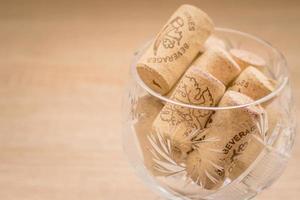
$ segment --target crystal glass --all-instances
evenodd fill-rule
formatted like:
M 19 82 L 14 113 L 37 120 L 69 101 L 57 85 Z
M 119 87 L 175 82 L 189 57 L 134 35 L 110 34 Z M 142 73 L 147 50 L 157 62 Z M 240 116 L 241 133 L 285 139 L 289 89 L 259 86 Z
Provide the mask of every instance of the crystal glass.
M 270 94 L 249 104 L 223 107 L 203 107 L 174 101 L 155 92 L 145 85 L 138 75 L 136 69 L 136 63 L 140 56 L 147 47 L 149 43 L 135 53 L 131 68 L 131 78 L 129 82 L 123 104 L 123 144 L 125 152 L 131 164 L 138 175 L 150 188 L 166 199 L 201 199 L 205 200 L 224 199 L 232 200 L 251 199 L 264 189 L 270 186 L 284 171 L 293 145 L 295 133 L 295 120 L 293 112 L 293 105 L 287 65 L 286 61 L 282 54 L 267 42 L 254 36 L 239 31 L 222 28 L 217 28 L 214 34 L 225 41 L 232 48 L 238 48 L 254 52 L 264 58 L 267 63 L 266 73 L 278 82 L 275 90 Z M 240 155 L 238 151 L 231 159 L 232 163 L 220 166 L 213 163 L 208 156 L 202 161 L 210 164 L 209 170 L 203 172 L 207 177 L 197 176 L 195 166 L 201 167 L 201 163 L 194 162 L 193 170 L 189 169 L 187 158 L 179 157 L 174 151 L 172 138 L 166 136 L 158 131 L 153 131 L 152 126 L 162 107 L 167 104 L 184 110 L 195 111 L 202 113 L 211 114 L 231 112 L 239 112 L 239 110 L 256 108 L 265 110 L 259 114 L 255 123 L 256 130 L 244 143 L 239 145 Z M 215 142 L 219 138 L 200 138 L 196 135 L 202 132 L 198 126 L 189 135 L 192 150 L 185 155 L 190 156 L 192 152 L 197 151 L 200 156 L 206 155 L 205 144 Z M 220 173 L 223 178 L 221 182 L 210 188 L 206 186 L 214 182 L 214 172 Z M 231 119 L 224 119 L 224 124 L 232 123 L 238 127 L 243 126 L 243 121 L 238 118 L 230 122 Z M 165 112 L 166 117 L 172 119 L 172 112 Z M 230 133 L 229 126 L 224 125 L 223 130 Z M 249 131 L 246 126 L 244 131 Z M 238 135 L 235 139 L 239 140 Z M 177 130 L 168 130 L 172 132 Z M 228 144 L 226 147 L 231 148 Z

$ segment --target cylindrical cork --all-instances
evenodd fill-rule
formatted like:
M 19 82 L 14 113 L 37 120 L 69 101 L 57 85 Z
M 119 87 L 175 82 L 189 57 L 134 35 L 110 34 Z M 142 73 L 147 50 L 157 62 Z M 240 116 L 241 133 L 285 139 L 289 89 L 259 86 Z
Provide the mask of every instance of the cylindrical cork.
M 206 51 L 198 58 L 194 61 L 193 65 L 199 67 L 204 71 L 208 72 L 219 80 L 225 85 L 228 85 L 232 80 L 238 76 L 241 71 L 240 67 L 238 65 L 224 49 L 216 47 L 212 48 L 210 48 Z
M 140 97 L 137 101 L 134 111 L 136 118 L 136 122 L 134 126 L 139 144 L 146 168 L 154 175 L 157 176 L 162 175 L 166 175 L 160 171 L 156 169 L 155 164 L 153 152 L 155 149 L 149 140 L 150 135 L 151 137 L 152 131 L 152 124 L 154 120 L 157 116 L 163 107 L 163 104 L 156 98 L 149 95 L 145 95 L 145 96 Z M 160 160 L 164 160 L 162 156 Z M 160 154 L 155 154 L 158 155 Z
M 277 148 L 277 141 L 287 141 L 289 140 L 283 136 L 285 132 L 281 130 L 281 126 L 285 123 L 281 120 L 287 119 L 281 115 L 283 115 L 282 107 L 280 106 L 278 101 L 272 101 L 272 103 L 267 105 L 265 108 L 267 118 L 263 121 L 267 123 L 264 129 L 266 130 L 266 139 L 263 137 L 251 137 L 248 142 L 246 150 L 230 165 L 229 165 L 227 170 L 225 170 L 229 173 L 225 176 L 233 180 L 238 177 L 250 167 L 256 160 L 260 159 L 259 157 L 266 148 L 265 141 L 268 141 L 268 144 L 273 144 L 273 147 Z M 282 142 L 280 147 L 278 149 L 286 147 L 286 142 Z
M 260 107 L 254 106 L 248 106 L 239 108 L 231 109 L 218 110 L 211 118 L 207 128 L 198 136 L 199 140 L 194 139 L 195 150 L 187 156 L 186 163 L 187 174 L 197 183 L 207 189 L 213 189 L 221 185 L 225 176 L 225 167 L 234 161 L 236 157 L 240 155 L 246 149 L 249 136 L 254 134 L 259 135 L 260 131 L 259 123 L 260 117 L 264 112 Z M 231 91 L 227 91 L 221 100 L 219 106 L 234 106 L 241 105 L 253 102 L 251 98 L 237 92 Z
M 155 91 L 161 94 L 166 94 L 172 88 L 188 67 L 199 52 L 202 45 L 213 31 L 214 26 L 212 21 L 205 12 L 191 5 L 183 5 L 175 12 L 145 52 L 137 63 L 137 69 L 138 73 L 147 86 L 148 86 Z
M 275 128 L 277 121 L 277 110 L 272 107 L 274 106 L 267 106 L 266 114 L 263 119 L 261 124 L 264 131 L 261 136 L 261 142 L 254 139 L 247 141 L 247 151 L 240 155 L 236 161 L 231 163 L 228 170 L 228 177 L 233 180 L 246 170 L 256 158 L 261 151 L 264 144 L 260 144 L 265 138 L 269 138 Z M 271 93 L 274 89 L 274 85 L 275 81 L 268 78 L 261 72 L 257 69 L 251 66 L 245 69 L 235 81 L 232 86 L 229 90 L 237 91 L 246 95 L 256 100 L 261 98 Z
M 262 71 L 264 71 L 266 67 L 266 63 L 264 59 L 257 55 L 251 52 L 245 50 L 239 49 L 232 49 L 229 51 L 233 58 L 239 65 L 241 68 L 243 70 L 250 66 L 253 66 L 257 68 Z
M 236 91 L 244 94 L 250 97 L 254 100 L 257 100 L 271 93 L 275 88 L 275 81 L 270 79 L 266 76 L 260 71 L 254 67 L 250 66 L 243 71 L 233 83 L 229 90 Z
M 207 121 L 212 112 L 208 110 L 194 109 L 176 105 L 171 103 L 167 103 L 155 120 L 153 124 L 155 131 L 159 131 L 161 134 L 170 139 L 173 151 L 177 152 L 176 155 L 180 155 L 179 161 L 180 160 L 185 157 L 187 153 L 191 150 L 191 141 L 197 132 L 198 131 L 204 128 Z M 192 105 L 209 107 L 217 104 L 224 93 L 226 88 L 221 82 L 211 75 L 199 69 L 191 67 L 184 75 L 176 87 L 170 98 L 176 101 Z

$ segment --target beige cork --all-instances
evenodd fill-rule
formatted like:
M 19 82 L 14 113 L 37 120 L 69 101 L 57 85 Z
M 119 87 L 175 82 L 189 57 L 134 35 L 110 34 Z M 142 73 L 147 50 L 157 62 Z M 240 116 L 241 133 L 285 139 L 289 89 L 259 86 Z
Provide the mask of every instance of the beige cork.
M 246 95 L 250 97 L 255 100 L 261 99 L 262 98 L 271 93 L 275 88 L 276 81 L 272 80 L 263 74 L 262 72 L 255 68 L 250 66 L 243 71 L 233 83 L 229 90 L 237 91 Z
M 229 90 L 237 91 L 246 95 L 256 100 L 260 99 L 269 94 L 274 90 L 274 85 L 275 81 L 271 80 L 267 77 L 260 71 L 254 67 L 250 66 L 245 69 L 235 81 L 232 86 Z M 240 155 L 236 161 L 231 163 L 229 171 L 229 179 L 235 179 L 247 169 L 256 158 L 261 150 L 260 147 L 264 144 L 259 144 L 260 141 L 253 139 L 246 142 L 248 146 L 247 151 Z M 265 121 L 261 124 L 265 124 L 264 131 L 261 136 L 261 141 L 265 140 L 265 138 L 271 137 L 272 133 L 277 126 L 278 116 L 278 110 L 272 105 L 262 104 L 265 106 L 267 106 L 265 112 L 266 114 L 263 119 Z
M 272 144 L 273 147 L 278 150 L 284 149 L 287 145 L 287 141 L 289 141 L 289 137 L 285 135 L 285 131 L 282 131 L 282 125 L 286 123 L 283 120 L 287 118 L 283 116 L 282 106 L 280 106 L 278 101 L 272 101 L 272 103 L 267 105 L 265 109 L 267 116 L 266 138 L 265 140 L 261 137 L 253 137 L 248 141 L 247 148 L 232 164 L 228 166 L 228 171 L 227 169 L 228 174 L 226 176 L 232 180 L 236 179 L 238 177 L 252 166 L 255 161 L 260 159 L 259 157 L 266 148 L 264 141 L 268 141 L 268 144 Z
M 136 118 L 136 122 L 134 125 L 137 137 L 143 157 L 144 163 L 146 167 L 152 174 L 156 176 L 160 175 L 164 175 L 164 174 L 157 170 L 156 171 L 153 153 L 154 149 L 149 140 L 150 135 L 151 137 L 152 131 L 152 123 L 163 107 L 163 104 L 156 98 L 149 95 L 146 95 L 141 97 L 137 100 L 136 108 L 135 106 L 134 112 L 137 119 Z
M 218 187 L 223 183 L 225 176 L 225 172 L 226 166 L 231 164 L 230 163 L 246 149 L 248 139 L 250 135 L 260 135 L 260 130 L 258 126 L 260 117 L 264 112 L 261 107 L 253 106 L 239 108 L 233 109 L 218 110 L 211 118 L 208 128 L 199 135 L 200 140 L 194 139 L 195 150 L 187 156 L 186 163 L 188 175 L 197 183 L 207 189 L 214 189 Z M 251 98 L 237 92 L 231 91 L 227 91 L 221 100 L 219 106 L 232 106 L 241 105 L 253 102 Z
M 172 144 L 173 150 L 181 155 L 179 159 L 180 160 L 185 157 L 187 153 L 191 150 L 191 140 L 198 130 L 200 130 L 204 128 L 207 121 L 212 112 L 208 110 L 195 109 L 179 106 L 171 103 L 167 103 L 155 120 L 153 124 L 154 129 L 170 139 Z M 176 101 L 192 105 L 201 106 L 205 106 L 207 107 L 216 105 L 225 92 L 225 86 L 218 80 L 209 74 L 198 69 L 191 67 L 184 75 L 176 87 L 170 98 Z
M 248 169 L 254 161 L 256 161 L 261 152 L 265 149 L 265 143 L 263 137 L 254 137 L 249 140 L 247 146 L 248 146 L 246 150 L 234 162 L 229 165 L 227 170 L 228 174 L 226 176 L 232 180 L 236 179 L 238 177 Z M 273 101 L 273 102 L 265 107 L 265 110 L 267 118 L 267 126 L 265 127 L 266 133 L 266 137 L 265 141 L 270 142 L 275 147 L 279 138 L 281 138 L 282 133 L 280 125 L 282 118 L 282 107 L 279 106 L 277 101 Z M 285 145 L 284 143 L 281 145 Z
M 264 59 L 257 55 L 249 51 L 244 50 L 240 49 L 232 49 L 229 51 L 235 61 L 238 63 L 242 70 L 250 66 L 253 66 L 257 68 L 263 72 L 266 67 L 266 63 Z
M 223 82 L 224 85 L 228 85 L 232 80 L 238 76 L 241 71 L 240 67 L 238 65 L 231 57 L 227 51 L 221 48 L 216 47 L 212 48 L 211 48 L 206 51 L 198 58 L 194 61 L 193 65 L 199 67 L 204 71 L 208 72 L 222 82 Z
M 137 63 L 137 72 L 148 87 L 161 94 L 165 94 L 169 92 L 185 71 L 199 52 L 201 47 L 203 44 L 213 31 L 214 26 L 212 21 L 205 12 L 191 5 L 183 5 L 175 12 L 148 48 Z

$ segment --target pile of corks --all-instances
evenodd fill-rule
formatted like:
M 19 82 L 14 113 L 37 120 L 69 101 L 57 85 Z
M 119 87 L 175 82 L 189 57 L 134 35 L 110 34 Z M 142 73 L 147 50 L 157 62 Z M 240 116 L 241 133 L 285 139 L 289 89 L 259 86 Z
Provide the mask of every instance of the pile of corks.
M 138 74 L 145 84 L 155 92 L 165 96 L 174 101 L 196 106 L 207 107 L 225 107 L 249 104 L 270 94 L 276 88 L 276 82 L 266 75 L 267 64 L 264 59 L 252 52 L 241 49 L 229 48 L 225 41 L 213 35 L 214 29 L 214 24 L 207 14 L 201 10 L 191 5 L 182 5 L 172 16 L 140 58 L 136 66 Z M 232 109 L 213 110 L 190 108 L 167 102 L 163 102 L 150 95 L 146 95 L 138 100 L 136 111 L 143 114 L 135 125 L 136 130 L 144 156 L 145 166 L 156 176 L 169 176 L 164 170 L 157 170 L 157 159 L 161 159 L 162 162 L 168 160 L 163 156 L 153 156 L 153 145 L 149 140 L 149 134 L 158 134 L 168 141 L 166 146 L 171 147 L 170 158 L 181 166 L 185 166 L 186 174 L 196 183 L 207 189 L 215 189 L 221 186 L 226 178 L 233 180 L 243 173 L 255 158 L 264 145 L 262 142 L 268 131 L 267 123 L 268 117 L 265 107 L 268 104 L 244 106 Z

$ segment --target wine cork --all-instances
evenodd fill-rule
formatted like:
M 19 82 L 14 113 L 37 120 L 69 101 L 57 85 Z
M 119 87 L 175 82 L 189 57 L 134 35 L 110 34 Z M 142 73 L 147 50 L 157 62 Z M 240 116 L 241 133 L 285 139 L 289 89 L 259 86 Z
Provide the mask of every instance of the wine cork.
M 258 157 L 265 148 L 265 143 L 263 137 L 252 136 L 247 143 L 247 149 L 233 162 L 229 165 L 227 170 L 226 170 L 228 174 L 225 176 L 233 180 L 234 180 L 238 177 L 250 167 L 252 163 L 258 159 Z M 273 103 L 267 106 L 265 109 L 267 117 L 267 122 L 268 124 L 266 128 L 266 134 L 267 140 L 272 143 L 274 143 L 270 141 L 278 138 L 279 132 L 276 128 L 278 124 L 280 117 L 280 111 L 275 103 Z
M 207 189 L 214 189 L 218 187 L 223 183 L 225 176 L 225 170 L 226 166 L 231 164 L 235 159 L 238 156 L 243 153 L 247 147 L 247 142 L 250 135 L 259 135 L 260 133 L 259 123 L 260 115 L 264 114 L 264 110 L 257 106 L 247 106 L 249 107 L 244 107 L 232 109 L 219 110 L 212 116 L 207 128 L 198 136 L 200 138 L 198 145 L 195 144 L 197 148 L 187 156 L 186 163 L 188 175 L 197 183 Z M 241 105 L 253 102 L 252 99 L 240 93 L 232 91 L 227 91 L 224 95 L 219 104 L 219 106 L 232 106 Z M 193 140 L 197 142 L 197 138 Z
M 271 93 L 275 88 L 275 81 L 270 79 L 267 77 L 261 72 L 255 68 L 250 66 L 243 71 L 233 83 L 229 90 L 237 91 L 246 95 L 254 100 L 257 100 Z
M 178 152 L 180 156 L 179 160 L 183 159 L 191 149 L 191 141 L 197 131 L 203 129 L 208 119 L 212 112 L 208 110 L 195 109 L 179 106 L 171 103 L 167 103 L 155 120 L 153 124 L 154 129 L 170 139 L 174 151 Z M 170 98 L 173 100 L 180 102 L 198 106 L 207 106 L 207 107 L 216 105 L 224 93 L 226 88 L 221 82 L 211 75 L 199 69 L 191 67 L 184 75 L 178 84 Z
M 234 180 L 244 173 L 248 173 L 247 170 L 249 170 L 256 161 L 260 160 L 260 157 L 263 153 L 266 148 L 266 141 L 265 143 L 262 137 L 257 137 L 251 136 L 251 138 L 246 142 L 247 146 L 246 150 L 236 158 L 233 162 L 228 165 L 226 170 L 226 174 L 225 176 L 233 181 Z M 268 129 L 267 133 L 267 135 L 269 131 Z
M 266 68 L 266 63 L 264 59 L 257 55 L 251 52 L 245 50 L 239 49 L 232 49 L 229 51 L 235 61 L 238 63 L 242 70 L 243 70 L 250 66 L 254 66 L 255 67 L 262 71 Z
M 208 72 L 222 82 L 224 85 L 228 85 L 232 80 L 238 76 L 241 71 L 240 67 L 238 65 L 225 50 L 220 48 L 214 47 L 215 48 L 210 48 L 206 51 L 198 58 L 194 61 L 193 65 L 200 67 L 202 70 Z
M 153 90 L 161 94 L 166 94 L 174 85 L 179 79 L 199 52 L 201 47 L 212 32 L 214 28 L 213 22 L 212 21 L 205 12 L 191 5 L 183 5 L 174 13 L 149 47 L 141 57 L 137 64 L 137 71 L 144 82 Z
M 216 48 L 214 47 L 220 48 L 226 50 L 227 50 L 229 45 L 225 43 L 225 41 L 221 39 L 214 35 L 211 35 L 205 42 L 201 49 L 200 48 L 200 53 L 204 53 L 206 51 L 211 48 Z
M 152 132 L 152 124 L 154 120 L 157 116 L 163 107 L 163 104 L 158 99 L 154 97 L 149 95 L 147 95 L 140 97 L 137 101 L 136 107 L 135 107 L 134 111 L 136 118 L 136 123 L 134 124 L 134 128 L 136 132 L 137 137 L 143 158 L 144 163 L 146 168 L 154 175 L 156 176 L 160 175 L 164 175 L 165 174 L 160 171 L 156 170 L 155 165 L 153 153 L 155 150 L 152 144 L 150 143 L 149 138 L 151 136 Z M 163 160 L 162 156 L 160 159 Z
M 261 150 L 260 146 L 265 144 L 258 144 L 265 140 L 265 137 L 269 138 L 276 126 L 278 118 L 277 119 L 278 110 L 273 107 L 275 106 L 267 106 L 266 113 L 264 117 L 264 121 L 265 125 L 263 125 L 265 130 L 262 136 L 261 142 L 254 139 L 247 141 L 248 146 L 247 151 L 240 155 L 238 159 L 234 162 L 232 162 L 229 171 L 230 171 L 228 175 L 230 179 L 235 179 L 247 169 L 256 158 Z M 240 92 L 256 100 L 262 98 L 267 95 L 271 93 L 274 89 L 274 85 L 275 81 L 268 79 L 264 74 L 254 67 L 250 66 L 245 69 L 239 76 L 237 79 L 229 89 Z

